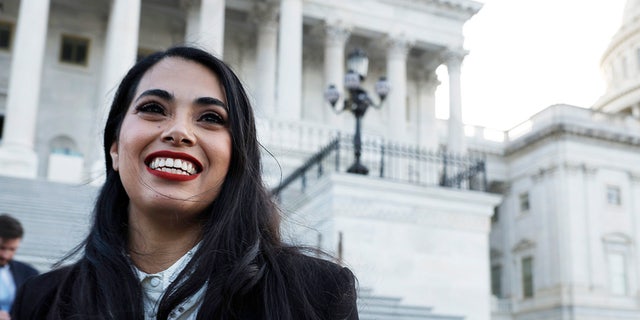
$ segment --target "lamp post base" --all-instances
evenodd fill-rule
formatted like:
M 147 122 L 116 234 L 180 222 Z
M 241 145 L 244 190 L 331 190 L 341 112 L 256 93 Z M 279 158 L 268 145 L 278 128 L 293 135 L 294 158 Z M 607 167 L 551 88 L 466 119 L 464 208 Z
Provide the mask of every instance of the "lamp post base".
M 366 175 L 368 174 L 369 170 L 368 168 L 361 164 L 356 162 L 349 167 L 347 171 L 349 173 L 359 174 Z

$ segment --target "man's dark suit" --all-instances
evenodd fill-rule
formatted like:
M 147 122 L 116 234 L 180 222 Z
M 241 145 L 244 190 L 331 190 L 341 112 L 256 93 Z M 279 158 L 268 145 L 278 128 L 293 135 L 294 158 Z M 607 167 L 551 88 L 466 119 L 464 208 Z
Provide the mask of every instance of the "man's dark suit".
M 12 275 L 17 289 L 29 278 L 33 276 L 38 275 L 38 271 L 30 265 L 16 260 L 12 260 L 8 262 L 10 269 Z
M 16 293 L 25 281 L 28 279 L 39 274 L 37 270 L 30 265 L 19 261 L 12 260 L 8 263 L 16 288 Z

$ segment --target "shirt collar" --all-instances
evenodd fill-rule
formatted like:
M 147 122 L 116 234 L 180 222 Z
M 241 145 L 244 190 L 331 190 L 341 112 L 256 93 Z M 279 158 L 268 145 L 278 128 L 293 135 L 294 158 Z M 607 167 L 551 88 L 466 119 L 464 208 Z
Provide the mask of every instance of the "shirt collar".
M 148 278 L 157 278 L 161 281 L 163 289 L 166 289 L 175 279 L 185 267 L 191 260 L 194 254 L 199 247 L 201 242 L 198 242 L 197 244 L 169 267 L 162 271 L 154 274 L 150 274 L 140 270 L 137 266 L 133 265 L 134 269 L 136 272 L 139 281 L 142 282 Z

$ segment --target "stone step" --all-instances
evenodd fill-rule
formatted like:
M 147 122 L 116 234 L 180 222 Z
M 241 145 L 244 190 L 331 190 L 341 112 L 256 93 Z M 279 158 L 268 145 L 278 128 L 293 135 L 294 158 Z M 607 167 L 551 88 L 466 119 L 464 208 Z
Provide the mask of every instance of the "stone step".
M 6 177 L 0 177 L 0 213 L 8 213 L 20 220 L 25 230 L 25 235 L 20 248 L 16 255 L 16 259 L 31 263 L 42 272 L 49 270 L 52 264 L 59 260 L 81 242 L 88 232 L 95 196 L 99 190 L 95 187 L 86 185 L 74 185 L 59 183 L 36 179 L 25 179 Z
M 375 295 L 371 289 L 367 288 L 361 288 L 359 293 L 358 302 L 359 318 L 362 320 L 463 320 L 464 317 L 448 315 L 444 315 L 433 313 L 433 308 L 426 306 L 415 306 L 402 304 L 402 299 L 398 297 L 385 296 L 381 295 Z

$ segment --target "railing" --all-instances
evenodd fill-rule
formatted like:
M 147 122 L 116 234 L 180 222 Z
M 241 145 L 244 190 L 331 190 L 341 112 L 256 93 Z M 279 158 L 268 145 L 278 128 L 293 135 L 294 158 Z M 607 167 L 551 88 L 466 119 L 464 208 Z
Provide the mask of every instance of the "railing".
M 369 176 L 390 180 L 428 186 L 438 186 L 461 189 L 485 191 L 487 186 L 485 164 L 484 159 L 452 154 L 441 151 L 430 151 L 419 147 L 389 143 L 379 139 L 362 141 L 362 150 L 361 163 L 369 168 Z M 345 171 L 354 162 L 354 154 L 352 136 L 342 137 L 338 136 L 289 175 L 278 185 L 272 189 L 272 194 L 277 197 L 287 188 L 292 186 L 294 182 L 299 181 L 300 185 L 295 187 L 302 191 L 306 189 L 309 179 L 320 178 L 325 172 L 332 171 L 338 172 Z

